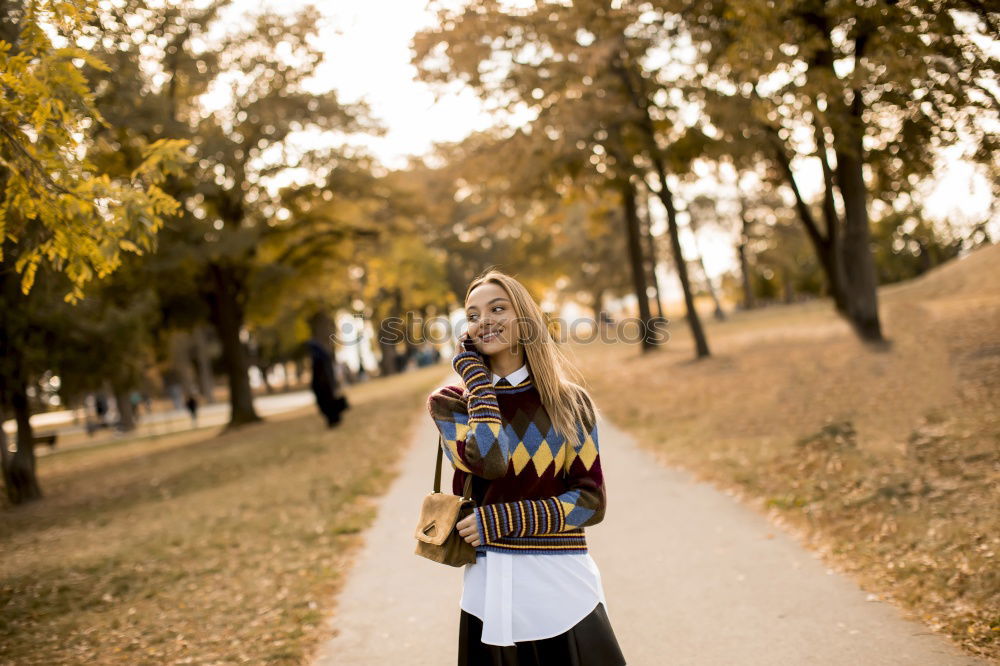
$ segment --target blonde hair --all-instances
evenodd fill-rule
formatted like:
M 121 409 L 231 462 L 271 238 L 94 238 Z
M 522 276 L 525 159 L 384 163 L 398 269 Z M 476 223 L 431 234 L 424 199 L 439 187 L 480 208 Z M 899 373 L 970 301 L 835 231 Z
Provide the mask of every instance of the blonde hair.
M 550 333 L 545 316 L 525 286 L 515 278 L 495 268 L 488 268 L 468 285 L 465 297 L 466 301 L 473 290 L 485 283 L 497 284 L 505 291 L 512 305 L 517 322 L 519 341 L 524 350 L 528 367 L 543 404 L 556 431 L 576 447 L 582 446 L 586 433 L 583 424 L 593 427 L 599 414 L 588 392 L 583 386 L 584 381 L 581 373 L 557 345 Z

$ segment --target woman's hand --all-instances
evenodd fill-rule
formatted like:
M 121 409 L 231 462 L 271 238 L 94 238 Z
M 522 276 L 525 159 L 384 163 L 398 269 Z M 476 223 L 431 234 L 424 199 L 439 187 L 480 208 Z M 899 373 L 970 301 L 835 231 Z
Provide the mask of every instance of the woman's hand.
M 455 353 L 452 359 L 452 365 L 455 371 L 464 381 L 468 390 L 472 391 L 473 387 L 469 385 L 471 378 L 484 368 L 488 369 L 489 365 L 480 351 L 476 348 L 474 338 L 473 340 L 467 331 L 458 338 Z M 475 384 L 485 382 L 473 382 Z M 470 351 L 473 355 L 469 356 Z
M 456 523 L 459 533 L 468 543 L 474 547 L 481 545 L 478 532 L 475 513 L 473 512 Z
M 461 335 L 458 340 L 458 352 L 467 351 L 474 351 L 482 355 L 476 347 L 475 342 L 471 337 L 470 333 L 467 331 Z

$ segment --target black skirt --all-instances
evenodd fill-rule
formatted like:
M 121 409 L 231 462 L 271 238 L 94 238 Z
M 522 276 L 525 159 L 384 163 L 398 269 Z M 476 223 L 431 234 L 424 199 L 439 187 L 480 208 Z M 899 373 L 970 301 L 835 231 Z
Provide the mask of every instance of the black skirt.
M 558 636 L 526 642 L 517 642 L 511 646 L 499 646 L 481 643 L 482 620 L 462 609 L 460 616 L 458 666 L 625 666 L 626 662 L 613 631 L 603 603 L 598 603 L 592 612 L 571 628 Z

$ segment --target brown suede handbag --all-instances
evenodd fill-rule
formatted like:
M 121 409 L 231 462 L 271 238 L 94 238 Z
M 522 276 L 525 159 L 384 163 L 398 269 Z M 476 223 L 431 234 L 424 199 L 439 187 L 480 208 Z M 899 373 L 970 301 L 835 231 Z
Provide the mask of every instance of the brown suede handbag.
M 458 522 L 473 511 L 476 505 L 470 494 L 472 474 L 467 474 L 463 496 L 441 493 L 441 468 L 443 457 L 443 437 L 439 437 L 439 444 L 437 453 L 433 491 L 425 496 L 415 534 L 417 541 L 416 554 L 437 562 L 456 567 L 476 562 L 475 548 L 462 537 L 456 528 Z

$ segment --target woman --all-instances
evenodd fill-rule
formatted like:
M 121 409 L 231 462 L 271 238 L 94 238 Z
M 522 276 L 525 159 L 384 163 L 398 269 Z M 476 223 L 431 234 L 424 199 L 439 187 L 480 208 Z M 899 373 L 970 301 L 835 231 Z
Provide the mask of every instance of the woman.
M 458 666 L 620 666 L 626 663 L 611 627 L 599 571 L 588 551 L 583 528 L 601 522 L 607 505 L 596 430 L 597 411 L 586 389 L 566 377 L 569 372 L 579 375 L 554 344 L 539 307 L 519 281 L 499 271 L 490 269 L 469 284 L 465 301 L 468 329 L 452 362 L 465 386 L 443 386 L 429 396 L 428 409 L 444 440 L 445 453 L 455 469 L 452 491 L 461 495 L 467 475 L 472 474 L 471 493 L 478 507 L 456 525 L 461 536 L 477 549 L 476 563 L 465 565 L 459 629 Z

